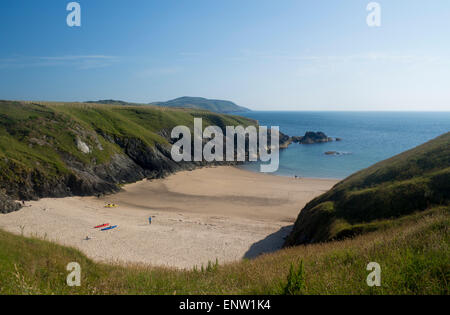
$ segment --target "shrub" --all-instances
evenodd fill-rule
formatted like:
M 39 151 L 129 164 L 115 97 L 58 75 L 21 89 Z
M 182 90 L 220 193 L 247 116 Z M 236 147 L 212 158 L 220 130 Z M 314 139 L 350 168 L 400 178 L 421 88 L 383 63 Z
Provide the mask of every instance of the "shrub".
M 286 284 L 283 291 L 284 295 L 298 295 L 302 294 L 302 291 L 305 285 L 305 279 L 304 272 L 303 261 L 300 261 L 300 265 L 296 268 L 294 263 L 291 263 L 290 269 Z

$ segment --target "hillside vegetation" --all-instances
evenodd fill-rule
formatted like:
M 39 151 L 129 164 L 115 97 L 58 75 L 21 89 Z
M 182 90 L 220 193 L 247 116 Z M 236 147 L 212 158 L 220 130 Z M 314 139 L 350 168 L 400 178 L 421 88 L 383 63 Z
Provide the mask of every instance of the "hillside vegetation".
M 77 250 L 57 245 L 46 240 L 15 235 L 0 230 L 0 294 L 445 294 L 449 294 L 450 268 L 449 204 L 450 180 L 450 132 L 423 145 L 354 174 L 323 195 L 310 202 L 302 211 L 287 242 L 288 248 L 250 260 L 224 265 L 216 262 L 186 270 L 180 270 L 141 265 L 118 265 L 95 263 Z M 165 156 L 168 144 L 167 131 L 175 125 L 184 124 L 192 127 L 193 117 L 202 117 L 216 125 L 253 124 L 251 120 L 201 111 L 165 109 L 149 107 L 132 107 L 78 104 L 44 104 L 9 102 L 0 102 L 0 158 L 2 194 L 25 196 L 57 194 L 89 193 L 116 189 L 118 184 L 145 176 L 160 176 L 161 171 L 171 172 L 180 167 Z M 68 287 L 66 265 L 75 261 L 81 265 L 82 275 L 81 287 Z M 371 261 L 381 265 L 381 287 L 369 287 L 366 282 L 369 272 L 366 268 Z M 89 153 L 80 152 L 77 138 L 89 148 Z
M 6 199 L 34 199 L 44 197 L 56 197 L 114 192 L 118 190 L 120 184 L 138 181 L 144 178 L 157 178 L 181 169 L 196 167 L 190 164 L 178 164 L 172 161 L 170 153 L 170 134 L 173 127 L 180 125 L 187 126 L 193 130 L 194 117 L 203 118 L 204 125 L 233 126 L 254 124 L 254 121 L 236 116 L 230 116 L 199 110 L 173 109 L 150 106 L 125 106 L 73 103 L 44 103 L 0 101 L 0 212 L 17 211 L 17 205 Z
M 241 106 L 239 106 L 232 102 L 223 100 L 217 100 L 209 99 L 198 97 L 182 97 L 176 99 L 165 102 L 159 102 L 153 103 L 153 105 L 165 107 L 188 108 L 193 109 L 197 109 L 208 110 L 213 112 L 222 113 L 229 113 L 246 112 L 250 111 L 249 109 Z
M 40 239 L 26 238 L 0 231 L 0 294 L 188 294 L 384 294 L 449 294 L 450 268 L 449 207 L 438 207 L 413 215 L 407 216 L 393 224 L 389 228 L 342 241 L 294 247 L 257 258 L 223 266 L 214 262 L 185 271 L 139 265 L 120 266 L 95 263 L 74 249 L 60 246 Z M 68 273 L 65 268 L 69 262 L 78 262 L 81 266 L 81 287 L 69 287 L 65 284 Z M 381 287 L 370 287 L 365 283 L 369 272 L 365 269 L 370 262 L 380 263 L 381 271 Z M 296 271 L 289 277 L 292 265 Z
M 450 132 L 431 141 L 416 148 L 374 165 L 351 176 L 339 183 L 331 190 L 308 203 L 301 212 L 295 224 L 294 230 L 286 242 L 286 246 L 327 241 L 345 238 L 387 227 L 401 217 L 439 205 L 448 205 L 450 201 Z
M 96 104 L 111 105 L 130 106 L 140 106 L 145 104 L 138 103 L 134 103 L 118 100 L 109 99 L 109 100 L 88 101 L 87 101 L 84 103 L 91 104 Z

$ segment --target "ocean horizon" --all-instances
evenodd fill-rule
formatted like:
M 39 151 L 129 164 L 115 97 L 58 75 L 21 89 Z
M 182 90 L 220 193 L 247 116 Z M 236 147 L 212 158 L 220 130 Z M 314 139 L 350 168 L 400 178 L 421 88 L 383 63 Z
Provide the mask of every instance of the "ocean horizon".
M 313 178 L 343 179 L 358 171 L 415 147 L 450 131 L 450 112 L 434 111 L 427 112 L 421 111 L 402 112 L 398 111 L 252 111 L 238 114 L 242 116 L 257 120 L 261 126 L 280 126 L 280 131 L 290 136 L 302 136 L 308 131 L 321 131 L 333 138 L 338 137 L 343 141 L 308 145 L 294 143 L 280 152 L 280 167 L 273 175 L 286 176 L 295 176 Z M 240 168 L 252 171 L 259 172 L 260 162 L 245 163 Z M 328 151 L 337 152 L 337 155 L 325 155 Z

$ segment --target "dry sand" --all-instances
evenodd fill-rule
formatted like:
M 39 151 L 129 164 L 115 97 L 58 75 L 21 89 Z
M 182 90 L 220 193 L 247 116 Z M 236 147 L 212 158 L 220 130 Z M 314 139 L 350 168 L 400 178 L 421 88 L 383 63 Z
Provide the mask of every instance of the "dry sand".
M 100 198 L 92 197 L 75 197 L 59 199 L 45 199 L 35 202 L 27 202 L 25 208 L 17 212 L 0 216 L 0 228 L 15 233 L 36 236 L 77 248 L 95 261 L 143 263 L 159 266 L 186 268 L 199 267 L 217 259 L 221 264 L 238 260 L 244 257 L 249 258 L 279 249 L 292 227 L 299 212 L 307 202 L 331 188 L 337 180 L 298 179 L 254 173 L 232 167 L 201 168 L 191 172 L 181 172 L 161 180 L 143 181 L 125 186 L 121 193 Z M 103 223 L 120 226 L 114 230 L 103 232 L 92 228 Z M 118 208 L 109 209 L 104 207 L 108 203 L 116 203 Z M 153 216 L 152 226 L 148 222 L 148 216 Z M 88 235 L 91 240 L 84 240 Z

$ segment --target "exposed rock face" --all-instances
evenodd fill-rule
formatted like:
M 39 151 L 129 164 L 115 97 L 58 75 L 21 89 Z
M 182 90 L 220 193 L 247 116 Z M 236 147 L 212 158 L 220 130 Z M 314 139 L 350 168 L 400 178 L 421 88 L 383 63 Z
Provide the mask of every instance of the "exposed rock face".
M 0 193 L 0 213 L 7 213 L 11 212 L 18 211 L 21 207 L 20 203 L 15 202 L 8 197 L 8 196 L 1 192 Z
M 280 136 L 279 141 L 280 145 L 279 146 L 280 149 L 286 149 L 293 141 L 292 137 L 288 137 L 290 136 L 284 134 L 280 132 Z
M 302 137 L 293 137 L 293 142 L 303 144 L 309 144 L 322 143 L 329 142 L 333 141 L 333 139 L 328 137 L 325 133 L 321 132 L 306 132 L 304 136 Z
M 50 181 L 42 176 L 39 172 L 33 171 L 27 174 L 22 174 L 22 183 L 9 187 L 7 193 L 10 198 L 21 200 L 35 200 L 45 197 L 87 196 L 92 195 L 113 193 L 120 190 L 119 185 L 138 181 L 146 178 L 150 179 L 163 177 L 178 170 L 187 169 L 192 169 L 193 166 L 186 163 L 177 164 L 170 159 L 170 152 L 165 148 L 156 146 L 152 147 L 145 145 L 138 139 L 119 139 L 109 138 L 123 148 L 126 154 L 115 154 L 108 163 L 96 165 L 86 165 L 69 156 L 62 156 L 63 160 L 72 172 L 68 174 L 63 174 L 56 176 Z M 0 209 L 8 209 L 8 212 L 18 210 L 10 207 L 3 207 L 0 203 Z
M 86 154 L 88 154 L 92 151 L 91 150 L 87 144 L 82 141 L 78 136 L 76 139 L 76 143 L 79 150 L 82 152 Z
M 23 179 L 19 182 L 13 183 L 6 188 L 5 194 L 0 192 L 0 213 L 7 213 L 19 210 L 22 205 L 12 200 L 38 200 L 39 198 L 50 197 L 56 198 L 72 196 L 87 196 L 114 193 L 120 191 L 120 184 L 132 183 L 140 180 L 161 178 L 181 170 L 191 170 L 201 166 L 218 164 L 227 165 L 237 164 L 233 162 L 216 163 L 198 162 L 186 162 L 176 163 L 171 158 L 170 148 L 158 144 L 151 146 L 144 143 L 141 139 L 133 138 L 122 138 L 98 132 L 104 139 L 121 147 L 125 154 L 118 153 L 114 155 L 108 163 L 87 165 L 80 162 L 72 156 L 61 154 L 61 158 L 72 173 L 66 174 L 61 174 L 50 179 L 34 169 L 30 173 L 17 174 Z M 9 168 L 14 169 L 15 165 L 11 163 Z
M 311 144 L 324 143 L 336 141 L 342 141 L 342 139 L 340 138 L 334 138 L 328 137 L 325 133 L 321 132 L 314 132 L 308 131 L 310 132 L 306 132 L 304 136 L 294 136 L 290 137 L 281 133 L 280 134 L 280 148 L 283 149 L 288 147 L 291 143 L 306 144 Z
M 206 125 L 216 125 L 223 129 L 228 124 L 236 126 L 240 125 L 251 126 L 256 125 L 256 121 L 242 117 L 221 115 L 188 110 L 157 109 L 153 107 L 99 106 L 88 104 L 66 104 L 58 108 L 47 104 L 7 101 L 0 101 L 0 136 L 4 142 L 19 143 L 2 149 L 0 153 L 0 212 L 16 211 L 20 206 L 16 201 L 36 200 L 45 197 L 83 196 L 113 193 L 120 190 L 120 185 L 146 179 L 159 178 L 180 170 L 191 170 L 202 165 L 221 164 L 229 165 L 234 163 L 207 163 L 206 161 L 177 163 L 172 160 L 171 149 L 174 140 L 170 138 L 172 128 L 198 117 L 203 118 Z M 69 106 L 72 110 L 66 111 Z

